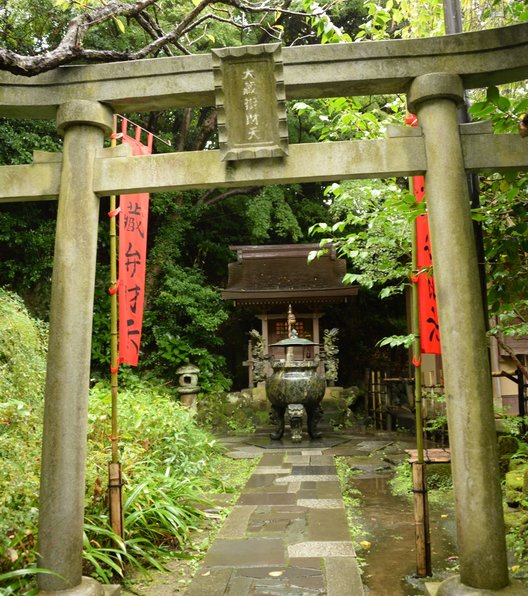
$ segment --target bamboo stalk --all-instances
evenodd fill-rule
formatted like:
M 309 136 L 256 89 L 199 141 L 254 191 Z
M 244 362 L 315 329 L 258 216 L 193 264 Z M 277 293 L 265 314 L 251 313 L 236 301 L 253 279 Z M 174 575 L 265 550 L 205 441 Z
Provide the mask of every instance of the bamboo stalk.
M 110 343 L 111 353 L 111 460 L 109 467 L 109 510 L 111 527 L 116 535 L 124 539 L 124 527 L 122 507 L 122 493 L 121 468 L 118 459 L 118 357 L 118 304 L 116 291 L 117 287 L 117 233 L 116 216 L 110 216 L 110 267 L 111 289 L 110 299 L 111 329 L 111 339 Z M 110 212 L 116 211 L 116 195 L 111 195 L 110 200 Z M 116 144 L 116 139 L 110 140 L 113 148 Z

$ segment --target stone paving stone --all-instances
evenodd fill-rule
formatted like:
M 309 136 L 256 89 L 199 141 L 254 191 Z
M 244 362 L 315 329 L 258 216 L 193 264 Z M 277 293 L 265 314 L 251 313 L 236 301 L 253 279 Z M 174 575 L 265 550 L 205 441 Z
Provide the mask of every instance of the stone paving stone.
M 283 463 L 284 455 L 281 453 L 264 453 L 260 462 L 259 466 L 279 466 Z
M 308 465 L 310 462 L 311 457 L 301 455 L 287 454 L 285 457 L 284 461 L 289 464 Z
M 317 498 L 325 499 L 326 498 L 334 499 L 337 498 L 341 498 L 341 490 L 339 482 L 337 480 L 334 482 L 325 482 L 320 484 L 317 488 Z
M 295 504 L 296 505 L 284 505 L 280 504 L 272 508 L 272 515 L 291 514 L 295 514 L 302 515 L 306 510 L 305 508 L 299 507 Z
M 218 535 L 218 538 L 229 539 L 243 538 L 250 518 L 257 507 L 254 505 L 236 505 L 233 509 L 229 517 L 225 521 Z
M 275 474 L 253 474 L 246 483 L 244 491 L 245 490 L 257 488 L 262 488 L 273 487 L 276 479 L 281 477 Z
M 287 546 L 289 558 L 302 557 L 355 557 L 355 552 L 354 547 L 350 541 L 309 541 Z
M 295 544 L 306 540 L 307 524 L 307 520 L 304 518 L 293 521 L 288 527 L 284 537 L 285 544 Z
M 325 589 L 325 584 L 326 584 L 324 576 L 322 574 L 319 576 L 310 576 L 298 577 L 294 579 L 290 582 L 292 586 L 301 588 L 321 591 Z
M 315 541 L 350 541 L 350 537 L 345 510 L 344 509 L 313 509 L 308 511 L 308 532 L 307 539 Z
M 312 499 L 317 499 L 318 497 L 317 491 L 315 489 L 313 490 L 301 490 L 296 493 L 297 495 L 298 500 L 301 499 L 309 500 Z
M 325 558 L 324 562 L 326 574 L 327 596 L 362 596 L 364 593 L 359 567 L 356 559 L 352 557 L 348 558 L 339 557 L 341 558 Z
M 241 577 L 235 574 L 232 574 L 236 577 L 232 577 L 229 583 L 228 588 L 225 594 L 231 596 L 249 596 L 252 592 L 254 584 L 253 580 L 249 578 L 245 577 Z M 205 592 L 202 596 L 206 596 Z
M 283 539 L 269 538 L 267 539 L 258 539 L 230 540 L 218 539 L 214 541 L 207 554 L 204 560 L 204 567 L 247 567 L 251 566 L 260 567 L 265 567 L 281 565 L 285 565 L 284 546 Z
M 220 569 L 203 569 L 199 571 L 185 592 L 186 596 L 220 596 L 225 594 L 232 574 L 232 569 L 226 568 Z
M 231 459 L 255 459 L 261 457 L 261 451 L 246 451 L 236 450 L 234 451 L 228 451 L 225 455 Z
M 274 533 L 277 534 L 284 534 L 291 522 L 288 520 L 267 520 L 262 522 L 249 522 L 247 529 L 248 533 L 252 533 L 253 534 L 257 533 L 269 535 Z
M 310 568 L 316 570 L 321 570 L 323 566 L 323 561 L 320 557 L 311 558 L 301 557 L 299 558 L 290 558 L 290 565 L 300 568 Z
M 312 456 L 319 455 L 323 455 L 323 454 L 322 450 L 312 449 L 314 450 L 304 450 L 300 453 L 302 453 L 302 455 Z
M 304 481 L 301 483 L 301 487 L 303 490 L 310 489 L 316 489 L 317 487 L 317 483 L 314 481 Z
M 371 452 L 380 450 L 392 444 L 394 441 L 380 441 L 372 440 L 370 441 L 364 441 L 356 445 L 356 449 L 360 451 L 364 451 Z
M 296 505 L 295 506 L 281 505 L 276 506 L 266 505 L 258 505 L 252 515 L 251 519 L 285 519 L 290 520 L 304 516 L 307 509 Z
M 298 506 L 310 508 L 315 509 L 344 509 L 344 504 L 342 500 L 337 498 L 335 499 L 298 499 L 297 504 Z
M 287 504 L 296 505 L 297 497 L 296 493 L 276 492 L 270 492 L 266 493 L 252 493 L 242 494 L 238 501 L 238 504 L 243 505 L 263 505 L 261 504 L 278 505 Z
M 313 455 L 315 456 L 310 456 L 310 461 L 309 463 L 316 466 L 323 465 L 330 465 L 334 467 L 335 469 L 335 464 L 334 457 L 330 455 Z
M 302 475 L 300 474 L 295 476 L 291 475 L 278 477 L 275 484 L 285 484 L 290 482 L 303 481 L 310 481 L 321 482 L 336 481 L 337 476 L 335 474 L 333 475 L 325 474 L 327 475 Z
M 298 492 L 301 488 L 302 483 L 300 482 L 292 482 L 288 484 L 287 492 L 290 493 L 294 493 Z
M 326 590 L 313 590 L 305 588 L 284 585 L 282 584 L 274 584 L 264 583 L 261 585 L 256 585 L 252 595 L 259 596 L 314 596 L 319 595 L 323 596 L 326 594 Z
M 328 465 L 322 466 L 308 465 L 304 466 L 296 465 L 292 465 L 291 475 L 336 475 L 336 470 L 335 465 Z
M 281 466 L 264 466 L 260 465 L 255 468 L 252 475 L 273 475 L 290 474 L 291 466 L 289 465 L 285 467 Z

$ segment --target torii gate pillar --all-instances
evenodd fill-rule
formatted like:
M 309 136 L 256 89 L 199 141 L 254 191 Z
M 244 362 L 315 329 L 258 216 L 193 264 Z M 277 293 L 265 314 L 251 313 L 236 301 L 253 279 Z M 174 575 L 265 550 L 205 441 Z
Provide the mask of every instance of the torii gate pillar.
M 423 131 L 428 168 L 425 177 L 425 182 L 440 326 L 442 333 L 442 348 L 457 523 L 457 538 L 460 561 L 460 577 L 443 582 L 438 594 L 467 594 L 468 587 L 489 590 L 500 590 L 509 584 L 497 454 L 492 390 L 483 309 L 466 174 L 457 118 L 457 109 L 463 101 L 464 87 L 458 74 L 433 73 L 420 76 L 413 81 L 408 96 L 409 108 L 416 112 Z
M 103 594 L 103 588 L 93 580 L 82 577 L 82 557 L 88 402 L 93 303 L 98 230 L 99 200 L 93 190 L 94 170 L 96 153 L 112 130 L 112 111 L 98 102 L 77 100 L 60 105 L 57 115 L 57 128 L 64 137 L 64 144 L 56 232 L 50 313 L 50 331 L 46 382 L 40 494 L 39 541 L 39 567 L 51 569 L 65 579 L 47 574 L 39 574 L 39 587 L 49 592 L 68 590 L 68 594 Z

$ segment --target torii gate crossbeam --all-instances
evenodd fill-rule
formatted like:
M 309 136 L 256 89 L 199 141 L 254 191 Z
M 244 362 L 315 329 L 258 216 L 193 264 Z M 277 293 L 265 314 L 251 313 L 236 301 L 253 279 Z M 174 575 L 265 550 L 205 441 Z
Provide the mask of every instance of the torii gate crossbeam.
M 452 452 L 460 565 L 460 576 L 443 583 L 438 594 L 494 593 L 509 585 L 496 448 L 492 394 L 477 263 L 466 179 L 466 171 L 528 169 L 528 141 L 512 135 L 493 136 L 478 125 L 458 126 L 456 113 L 466 89 L 528 78 L 528 23 L 506 28 L 439 38 L 284 49 L 284 85 L 287 99 L 406 92 L 410 107 L 418 113 L 421 129 L 406 133 L 396 130 L 386 140 L 290 146 L 290 156 L 239 162 L 221 161 L 218 151 L 131 158 L 119 150 L 102 149 L 104 135 L 110 134 L 112 111 L 157 110 L 214 103 L 210 56 L 157 59 L 124 64 L 62 68 L 29 80 L 0 72 L 0 115 L 14 117 L 57 118 L 57 127 L 64 136 L 63 156 L 38 153 L 32 166 L 0 166 L 0 202 L 59 198 L 52 293 L 41 480 L 39 542 L 40 566 L 51 569 L 65 578 L 44 575 L 38 580 L 47 593 L 96 594 L 98 589 L 81 578 L 81 563 L 86 429 L 93 297 L 99 196 L 109 193 L 304 181 L 425 174 L 440 324 L 442 332 L 445 381 Z

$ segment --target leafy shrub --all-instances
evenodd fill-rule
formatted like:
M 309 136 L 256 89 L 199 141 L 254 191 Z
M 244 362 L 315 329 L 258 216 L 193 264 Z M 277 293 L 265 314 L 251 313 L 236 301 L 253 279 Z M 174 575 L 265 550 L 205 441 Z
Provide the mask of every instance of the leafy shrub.
M 85 572 L 107 583 L 128 566 L 161 568 L 168 556 L 184 556 L 193 529 L 205 522 L 201 494 L 235 489 L 230 478 L 237 475 L 236 486 L 240 487 L 251 470 L 245 463 L 226 461 L 219 446 L 211 435 L 198 427 L 190 411 L 180 405 L 177 396 L 158 380 L 143 380 L 124 368 L 120 380 L 123 385 L 118 396 L 119 442 L 124 481 L 125 541 L 115 536 L 109 526 L 107 500 L 107 469 L 110 458 L 110 388 L 108 383 L 99 382 L 92 387 L 89 400 L 88 445 L 85 503 L 86 509 L 84 549 Z M 42 323 L 31 318 L 17 296 L 0 289 L 0 487 L 0 581 L 5 594 L 25 590 L 35 575 L 39 471 L 42 434 L 43 393 L 45 375 L 46 329 Z
M 44 324 L 30 317 L 21 300 L 14 294 L 0 288 L 0 485 L 2 489 L 0 493 L 0 573 L 7 572 L 16 567 L 24 566 L 33 560 L 38 513 L 36 497 L 38 493 L 40 450 L 42 428 L 43 392 L 46 362 L 46 328 Z
M 125 486 L 123 492 L 125 524 L 125 541 L 118 540 L 110 530 L 106 502 L 106 488 L 107 466 L 110 459 L 110 446 L 107 439 L 110 429 L 109 405 L 110 401 L 110 386 L 103 382 L 97 383 L 91 391 L 89 422 L 89 451 L 87 473 L 87 517 L 90 523 L 86 525 L 85 556 L 91 574 L 104 582 L 110 581 L 114 572 L 121 574 L 124 563 L 131 563 L 137 567 L 160 566 L 166 558 L 182 551 L 189 543 L 192 531 L 201 525 L 204 519 L 202 494 L 224 487 L 222 449 L 212 436 L 198 427 L 191 412 L 179 404 L 177 395 L 166 387 L 129 375 L 128 386 L 119 395 L 120 456 Z

